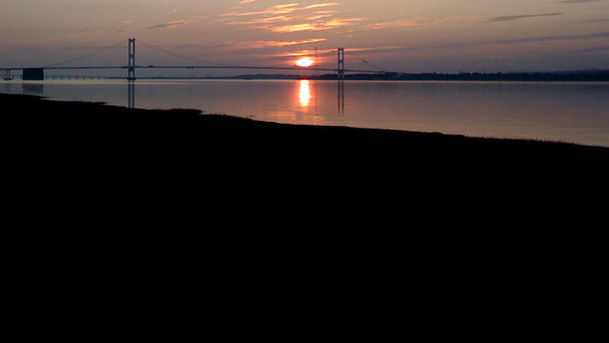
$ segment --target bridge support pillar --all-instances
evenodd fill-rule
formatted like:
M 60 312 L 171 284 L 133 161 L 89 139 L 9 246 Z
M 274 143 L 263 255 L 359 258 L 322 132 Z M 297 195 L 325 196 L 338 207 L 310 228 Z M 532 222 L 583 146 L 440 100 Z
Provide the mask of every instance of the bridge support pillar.
M 22 71 L 22 79 L 25 80 L 44 80 L 45 78 L 44 74 L 44 69 L 42 68 L 24 68 Z
M 133 82 L 136 80 L 135 71 L 136 67 L 135 56 L 135 39 L 129 39 L 128 54 L 128 74 L 127 79 L 129 82 Z
M 3 72 L 3 79 L 6 80 L 12 80 L 11 70 L 9 69 L 4 69 Z
M 128 88 L 128 108 L 132 109 L 135 108 L 135 84 L 131 82 L 129 82 L 127 86 Z
M 345 84 L 344 80 L 338 80 L 337 83 L 337 88 L 338 92 L 337 97 L 338 102 L 337 113 L 342 114 L 344 114 L 345 110 Z
M 338 80 L 344 80 L 345 60 L 345 53 L 344 48 L 338 48 L 338 61 L 337 74 Z

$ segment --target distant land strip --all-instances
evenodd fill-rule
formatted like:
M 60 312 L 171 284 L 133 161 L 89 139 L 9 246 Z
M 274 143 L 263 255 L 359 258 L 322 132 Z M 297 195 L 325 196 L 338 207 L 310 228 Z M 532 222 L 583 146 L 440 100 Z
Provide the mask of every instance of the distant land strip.
M 423 81 L 553 81 L 574 82 L 578 81 L 589 82 L 609 82 L 609 70 L 593 71 L 571 71 L 549 72 L 514 72 L 504 73 L 500 72 L 494 73 L 470 72 L 456 73 L 407 73 L 381 72 L 377 74 L 345 74 L 345 80 L 385 80 L 389 81 L 393 80 L 398 81 L 404 80 Z M 338 75 L 332 74 L 315 75 L 305 74 L 248 74 L 246 75 L 207 77 L 139 77 L 141 79 L 243 79 L 247 80 L 266 79 L 287 79 L 294 80 L 299 79 L 336 80 Z M 121 79 L 124 77 L 113 77 L 112 78 Z

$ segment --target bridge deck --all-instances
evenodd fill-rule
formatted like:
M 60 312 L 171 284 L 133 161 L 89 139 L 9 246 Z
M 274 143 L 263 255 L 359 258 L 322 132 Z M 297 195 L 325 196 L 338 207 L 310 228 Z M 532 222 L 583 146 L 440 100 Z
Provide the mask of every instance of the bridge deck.
M 262 70 L 310 71 L 321 71 L 336 72 L 338 69 L 324 68 L 314 68 L 292 67 L 274 67 L 252 66 L 197 66 L 193 65 L 191 66 L 169 65 L 150 65 L 146 66 L 135 66 L 136 69 L 229 69 Z M 37 67 L 47 70 L 99 70 L 122 69 L 124 70 L 130 68 L 127 66 L 75 66 L 71 67 Z M 384 73 L 384 71 L 380 71 L 349 69 L 345 69 L 344 72 L 369 73 Z M 8 70 L 12 71 L 28 69 L 24 67 L 12 67 L 10 68 L 0 68 L 0 70 Z

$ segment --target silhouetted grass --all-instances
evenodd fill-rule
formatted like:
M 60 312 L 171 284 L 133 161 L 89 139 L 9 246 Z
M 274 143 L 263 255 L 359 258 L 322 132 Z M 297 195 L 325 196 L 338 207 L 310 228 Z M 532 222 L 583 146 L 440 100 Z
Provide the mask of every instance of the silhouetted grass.
M 153 110 L 133 109 L 96 103 L 51 101 L 32 96 L 16 95 L 0 95 L 0 100 L 6 110 L 3 115 L 4 129 L 19 142 L 14 147 L 27 152 L 46 151 L 85 158 L 93 156 L 139 157 L 146 156 L 196 156 L 227 159 L 231 156 L 250 159 L 264 158 L 278 163 L 282 160 L 306 160 L 316 163 L 323 161 L 333 163 L 337 161 L 363 163 L 367 161 L 398 163 L 418 159 L 439 163 L 450 160 L 457 161 L 466 159 L 481 164 L 488 160 L 500 161 L 505 158 L 515 161 L 525 158 L 535 162 L 538 158 L 592 157 L 606 158 L 609 153 L 607 148 L 531 140 L 480 138 L 443 134 L 390 130 L 279 124 L 223 115 L 202 114 L 199 110 L 180 109 L 166 110 Z
M 271 236 L 279 240 L 288 232 L 292 236 L 278 245 L 286 246 L 300 239 L 301 233 L 292 229 L 299 226 L 311 231 L 310 239 L 321 243 L 330 237 L 336 246 L 347 244 L 354 234 L 364 243 L 356 245 L 367 251 L 369 243 L 381 251 L 387 242 L 405 247 L 418 246 L 420 237 L 444 241 L 444 246 L 459 249 L 458 241 L 470 243 L 493 236 L 484 246 L 507 239 L 513 241 L 530 241 L 532 235 L 544 241 L 556 227 L 548 224 L 548 218 L 562 220 L 566 214 L 584 221 L 605 204 L 599 200 L 606 177 L 607 148 L 548 142 L 479 138 L 431 133 L 338 127 L 289 125 L 264 122 L 222 115 L 203 115 L 197 110 L 143 110 L 89 103 L 49 101 L 30 96 L 0 95 L 3 106 L 2 119 L 4 185 L 10 190 L 5 199 L 22 210 L 19 218 L 22 222 L 34 218 L 44 222 L 38 227 L 51 230 L 49 222 L 62 223 L 67 218 L 79 226 L 78 234 L 96 225 L 115 230 L 112 240 L 121 241 L 125 234 L 142 240 L 154 227 L 161 240 L 178 227 L 192 227 L 192 232 L 206 236 L 191 243 L 214 244 L 213 235 L 236 237 L 229 227 L 237 227 L 246 244 L 268 236 L 261 235 L 256 226 L 282 228 Z M 484 231 L 464 233 L 458 228 L 484 227 Z M 496 231 L 494 225 L 507 225 L 509 231 Z M 577 206 L 585 208 L 586 213 L 575 215 Z M 442 223 L 442 235 L 432 228 Z M 394 239 L 384 235 L 389 232 L 397 233 Z M 525 224 L 536 227 L 534 234 Z M 579 229 L 580 223 L 568 228 Z

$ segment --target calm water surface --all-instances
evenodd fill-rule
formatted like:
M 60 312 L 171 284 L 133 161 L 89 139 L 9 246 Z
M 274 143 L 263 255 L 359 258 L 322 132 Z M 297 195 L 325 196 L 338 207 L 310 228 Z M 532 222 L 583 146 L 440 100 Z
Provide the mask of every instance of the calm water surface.
M 393 82 L 347 81 L 342 86 L 335 81 L 302 81 L 186 80 L 156 81 L 139 80 L 131 91 L 137 108 L 197 108 L 209 113 L 220 113 L 284 123 L 381 128 L 505 138 L 527 138 L 568 142 L 609 147 L 609 83 L 469 82 Z M 0 92 L 41 95 L 58 100 L 100 101 L 127 107 L 129 100 L 129 87 L 125 81 L 91 80 L 49 80 L 44 82 L 0 81 Z

